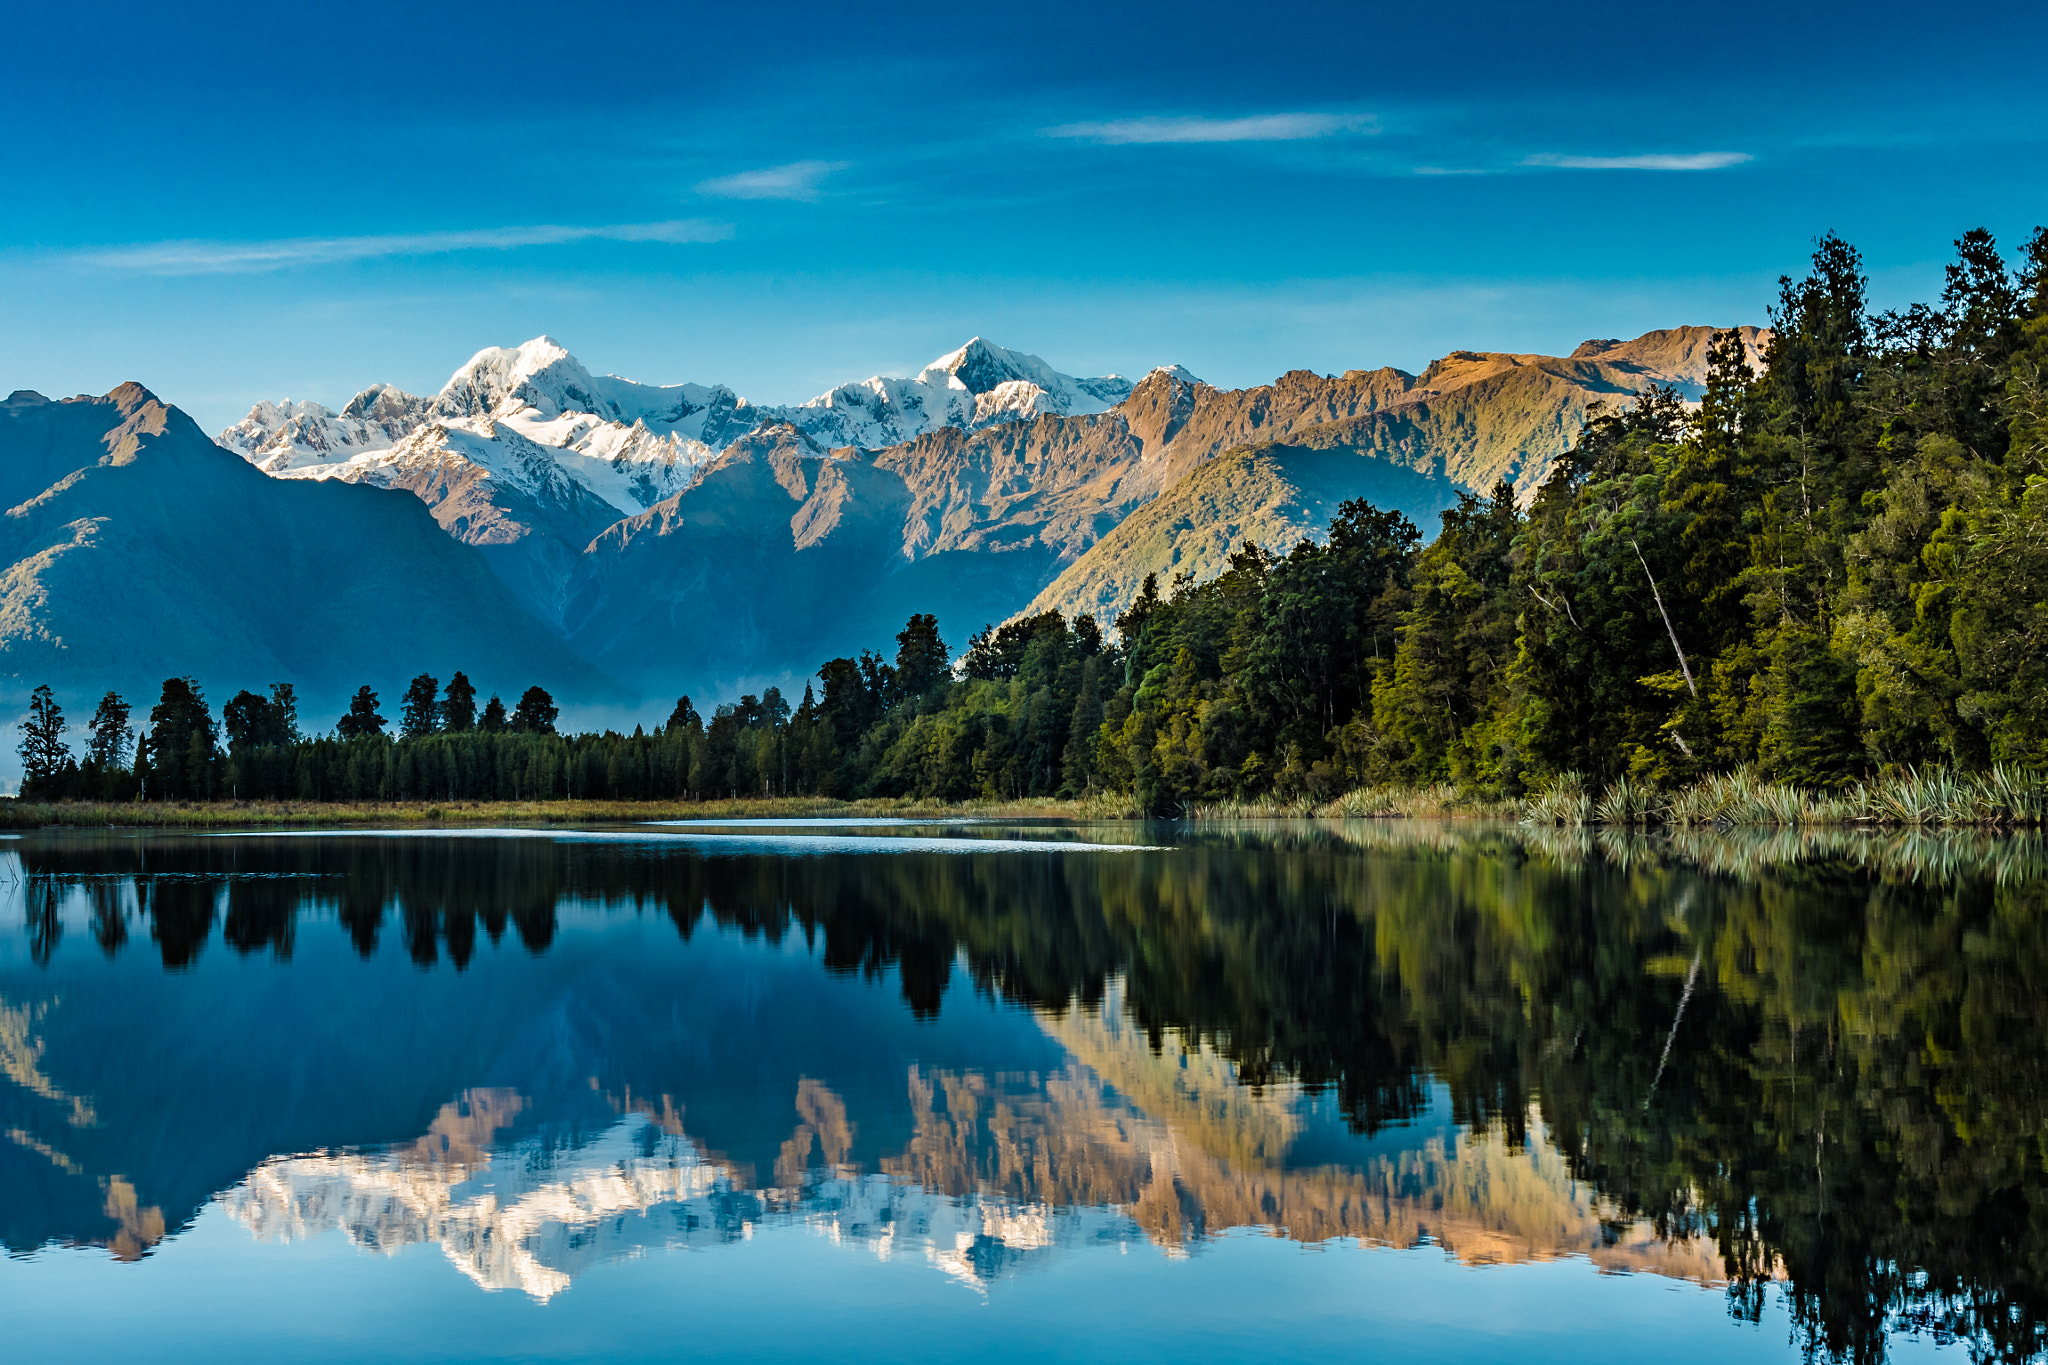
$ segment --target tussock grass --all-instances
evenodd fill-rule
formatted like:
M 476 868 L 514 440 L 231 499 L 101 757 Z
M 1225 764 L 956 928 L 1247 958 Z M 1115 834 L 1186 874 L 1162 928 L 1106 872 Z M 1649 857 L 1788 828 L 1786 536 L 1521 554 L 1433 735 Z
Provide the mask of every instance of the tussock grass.
M 1543 791 L 1522 804 L 1520 815 L 1522 823 L 1540 826 L 1578 826 L 1590 823 L 1593 815 L 1593 803 L 1582 773 L 1568 771 L 1561 774 Z
M 2048 777 L 2009 765 L 1997 765 L 1983 773 L 1967 774 L 1948 769 L 1907 770 L 1839 790 L 1815 791 L 1764 781 L 1746 770 L 1710 777 L 1673 793 L 1664 804 L 1661 821 L 1675 827 L 1774 827 L 1788 829 L 1845 825 L 1866 825 L 1899 828 L 1969 827 L 2004 828 L 2038 827 L 2048 813 Z
M 1195 820 L 1246 820 L 1311 817 L 1316 813 L 1315 803 L 1307 799 L 1291 799 L 1273 796 L 1240 800 L 1229 800 L 1207 803 L 1191 803 L 1183 809 L 1184 818 Z
M 1189 820 L 1212 821 L 1288 819 L 1292 818 L 1347 819 L 1439 817 L 1454 815 L 1511 815 L 1513 810 L 1446 782 L 1424 787 L 1381 786 L 1358 788 L 1321 803 L 1310 797 L 1292 798 L 1273 797 L 1189 804 L 1183 814 Z

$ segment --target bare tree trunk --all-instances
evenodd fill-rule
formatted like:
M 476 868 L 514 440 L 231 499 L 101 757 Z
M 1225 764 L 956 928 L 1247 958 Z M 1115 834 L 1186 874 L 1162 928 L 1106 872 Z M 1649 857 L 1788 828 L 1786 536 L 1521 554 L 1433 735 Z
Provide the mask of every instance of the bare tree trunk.
M 1654 599 L 1667 630 L 1667 634 L 1672 644 L 1690 693 L 1696 698 L 1697 690 L 1693 675 L 1663 603 L 1656 582 L 1636 542 L 1631 540 L 1630 545 L 1637 555 L 1652 589 Z

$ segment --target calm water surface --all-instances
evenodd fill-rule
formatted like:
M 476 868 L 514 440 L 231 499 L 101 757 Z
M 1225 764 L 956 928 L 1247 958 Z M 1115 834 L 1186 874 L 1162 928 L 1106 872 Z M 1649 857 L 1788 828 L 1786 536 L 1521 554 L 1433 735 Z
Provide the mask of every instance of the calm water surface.
M 307 1360 L 949 1358 L 1584 1360 L 1593 1352 L 1683 1360 L 2037 1358 L 2048 1308 L 2048 857 L 2034 840 L 1849 836 L 1645 839 L 1393 822 L 1259 826 L 753 823 L 449 834 L 35 835 L 0 844 L 0 1357 Z

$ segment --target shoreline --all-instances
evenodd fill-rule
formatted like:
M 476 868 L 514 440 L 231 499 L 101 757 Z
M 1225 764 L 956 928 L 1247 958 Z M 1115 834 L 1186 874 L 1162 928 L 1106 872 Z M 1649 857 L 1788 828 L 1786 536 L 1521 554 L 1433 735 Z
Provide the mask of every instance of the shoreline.
M 0 796 L 0 829 L 89 828 L 309 828 L 547 826 L 596 822 L 629 824 L 663 820 L 832 819 L 934 819 L 1183 820 L 1205 823 L 1413 818 L 1494 821 L 1531 827 L 1682 831 L 1722 829 L 1956 830 L 2016 831 L 2048 825 L 2048 777 L 2001 765 L 1979 775 L 1937 770 L 1882 777 L 1841 790 L 1811 790 L 1764 781 L 1744 772 L 1716 775 L 1673 791 L 1654 791 L 1620 780 L 1596 794 L 1571 773 L 1538 795 L 1498 800 L 1443 783 L 1419 788 L 1368 787 L 1319 800 L 1312 797 L 1190 802 L 1177 812 L 1147 815 L 1133 796 L 1119 794 L 1011 799 L 758 797 L 711 800 L 590 800 L 327 802 L 296 801 L 32 802 Z

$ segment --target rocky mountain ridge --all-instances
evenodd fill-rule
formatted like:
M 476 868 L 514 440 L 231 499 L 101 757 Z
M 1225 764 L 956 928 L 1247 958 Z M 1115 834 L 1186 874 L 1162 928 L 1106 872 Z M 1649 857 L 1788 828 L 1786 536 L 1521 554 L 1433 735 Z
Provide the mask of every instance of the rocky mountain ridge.
M 544 335 L 516 347 L 484 349 L 463 364 L 433 398 L 418 397 L 384 384 L 365 389 L 337 413 L 312 402 L 258 403 L 242 422 L 219 434 L 219 442 L 273 475 L 366 481 L 390 487 L 413 452 L 399 450 L 407 438 L 432 425 L 464 430 L 491 442 L 513 435 L 550 450 L 569 475 L 625 515 L 632 515 L 685 488 L 702 466 L 741 437 L 764 425 L 787 422 L 823 444 L 884 448 L 944 426 L 972 429 L 1046 413 L 1067 414 L 1101 411 L 1128 395 L 1132 384 L 1118 375 L 1075 379 L 1038 358 L 975 338 L 908 378 L 879 377 L 839 386 L 801 405 L 754 405 L 722 384 L 649 385 L 611 375 L 594 375 L 558 342 Z M 509 466 L 486 455 L 481 461 L 504 483 Z

